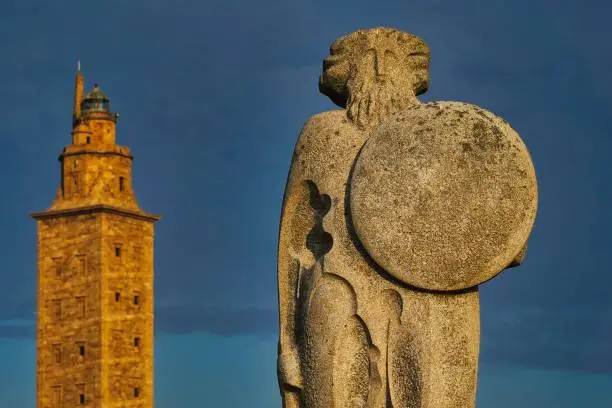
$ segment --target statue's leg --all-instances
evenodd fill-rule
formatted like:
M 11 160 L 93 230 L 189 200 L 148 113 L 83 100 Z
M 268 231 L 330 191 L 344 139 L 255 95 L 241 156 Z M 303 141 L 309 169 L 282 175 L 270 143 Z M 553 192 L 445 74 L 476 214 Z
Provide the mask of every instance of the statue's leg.
M 370 389 L 370 374 L 371 342 L 364 322 L 357 316 L 353 314 L 340 329 L 337 336 L 333 359 L 333 393 L 334 407 L 341 408 L 379 408 L 367 406 Z
M 356 295 L 351 285 L 344 279 L 336 275 L 325 273 L 318 280 L 310 297 L 306 313 L 303 336 L 300 340 L 302 357 L 303 399 L 305 408 L 366 408 L 369 382 L 369 337 L 364 323 L 356 314 Z
M 479 294 L 477 288 L 469 293 L 454 295 L 439 295 L 432 299 L 433 335 L 432 344 L 441 344 L 431 351 L 432 361 L 437 370 L 433 371 L 435 386 L 431 388 L 431 398 L 428 407 L 440 407 L 439 401 L 444 401 L 445 407 L 452 408 L 475 408 L 480 337 L 480 325 Z
M 478 290 L 467 293 L 438 295 L 418 293 L 409 294 L 404 313 L 406 318 L 392 335 L 389 344 L 389 384 L 391 400 L 394 407 L 427 408 L 475 408 L 480 331 L 479 304 Z
M 301 408 L 302 404 L 300 404 L 300 395 L 299 390 L 294 390 L 282 389 L 282 408 Z

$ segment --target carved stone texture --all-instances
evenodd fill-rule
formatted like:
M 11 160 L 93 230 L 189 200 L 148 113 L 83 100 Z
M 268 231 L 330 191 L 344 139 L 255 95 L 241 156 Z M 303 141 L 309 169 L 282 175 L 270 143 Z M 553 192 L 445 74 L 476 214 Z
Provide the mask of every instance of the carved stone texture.
M 384 27 L 354 32 L 333 42 L 319 84 L 320 90 L 343 109 L 316 114 L 308 120 L 297 140 L 284 197 L 278 246 L 278 271 L 280 328 L 278 372 L 284 407 L 316 408 L 367 407 L 469 408 L 475 405 L 479 342 L 479 305 L 478 284 L 521 262 L 535 215 L 537 199 L 534 170 L 525 147 L 512 128 L 495 115 L 471 105 L 448 102 L 421 105 L 416 96 L 428 90 L 429 49 L 423 40 L 413 35 Z
M 404 111 L 379 126 L 371 135 L 357 158 L 350 184 L 350 215 L 357 235 L 367 251 L 379 265 L 396 278 L 407 284 L 430 290 L 456 290 L 465 289 L 487 281 L 507 267 L 523 248 L 534 222 L 537 205 L 537 189 L 534 169 L 527 149 L 515 131 L 498 117 L 473 105 L 453 102 L 442 102 L 419 105 Z

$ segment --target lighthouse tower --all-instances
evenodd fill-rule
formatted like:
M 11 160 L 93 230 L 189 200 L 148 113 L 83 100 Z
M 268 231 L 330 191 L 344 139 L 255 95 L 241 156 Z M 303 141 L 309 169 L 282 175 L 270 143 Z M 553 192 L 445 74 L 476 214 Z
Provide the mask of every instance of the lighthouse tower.
M 38 288 L 37 351 L 37 408 L 59 408 L 83 406 L 94 408 L 128 407 L 153 408 L 153 258 L 154 224 L 160 218 L 141 210 L 132 187 L 132 156 L 129 149 L 116 143 L 116 129 L 118 114 L 111 112 L 110 101 L 97 84 L 84 95 L 84 79 L 79 65 L 75 83 L 71 143 L 65 147 L 60 155 L 60 181 L 54 201 L 46 211 L 31 214 L 37 223 Z

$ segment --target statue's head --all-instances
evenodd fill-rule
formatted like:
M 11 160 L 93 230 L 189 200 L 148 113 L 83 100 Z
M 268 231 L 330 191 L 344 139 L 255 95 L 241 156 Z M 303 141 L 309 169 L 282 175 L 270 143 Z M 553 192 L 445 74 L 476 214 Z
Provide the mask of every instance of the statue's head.
M 360 109 L 368 108 L 361 112 L 362 116 L 379 116 L 395 103 L 401 104 L 408 99 L 415 100 L 415 96 L 427 91 L 429 84 L 428 70 L 430 58 L 429 48 L 423 40 L 415 35 L 389 28 L 374 28 L 372 29 L 360 30 L 340 38 L 330 46 L 330 55 L 324 60 L 322 73 L 319 82 L 320 91 L 341 107 L 349 109 L 349 117 L 353 113 L 354 119 L 358 119 Z M 353 106 L 357 102 L 362 102 L 366 101 L 367 107 Z

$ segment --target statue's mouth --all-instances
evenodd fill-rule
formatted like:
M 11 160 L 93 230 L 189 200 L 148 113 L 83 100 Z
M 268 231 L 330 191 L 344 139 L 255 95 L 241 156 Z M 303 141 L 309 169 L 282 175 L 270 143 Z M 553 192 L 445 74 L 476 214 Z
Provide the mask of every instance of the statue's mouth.
M 416 52 L 409 53 L 408 56 L 411 57 L 417 56 L 422 57 L 427 57 L 428 55 L 428 53 L 423 51 L 414 51 Z
M 330 55 L 323 60 L 323 69 L 326 70 L 339 63 L 342 60 L 338 57 L 340 56 Z

